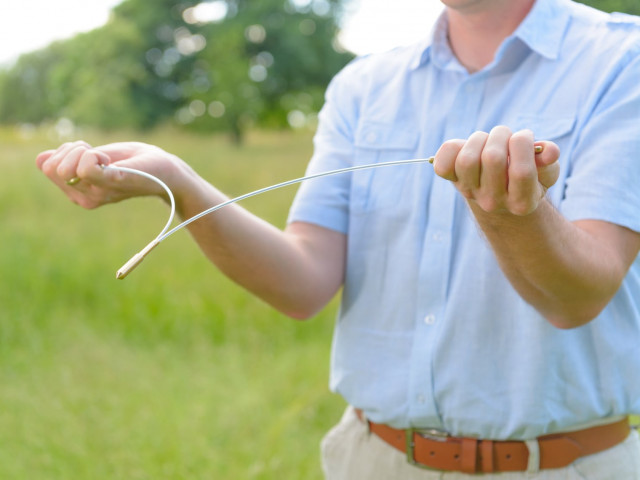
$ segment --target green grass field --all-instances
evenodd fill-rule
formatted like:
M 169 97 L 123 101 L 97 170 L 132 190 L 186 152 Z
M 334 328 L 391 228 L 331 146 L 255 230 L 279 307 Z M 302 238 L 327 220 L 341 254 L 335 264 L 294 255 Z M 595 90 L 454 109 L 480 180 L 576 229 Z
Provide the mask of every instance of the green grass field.
M 126 281 L 115 281 L 115 271 L 159 232 L 167 218 L 168 208 L 157 199 L 138 199 L 88 212 L 72 204 L 34 167 L 35 154 L 60 142 L 41 131 L 26 139 L 13 130 L 0 128 L 0 222 L 0 476 L 1 480 L 168 479 L 322 479 L 317 447 L 322 436 L 340 415 L 345 403 L 327 390 L 328 362 L 335 302 L 309 323 L 287 319 L 222 277 L 200 254 L 185 230 L 165 240 Z M 132 139 L 151 142 L 183 157 L 204 176 L 232 196 L 302 175 L 312 149 L 310 134 L 252 133 L 243 149 L 233 148 L 224 137 L 191 135 L 173 131 L 161 131 L 145 135 L 84 133 L 81 137 L 93 144 Z M 283 227 L 295 186 L 245 201 L 246 208 Z
M 320 438 L 340 415 L 345 403 L 327 390 L 328 362 L 335 303 L 310 322 L 299 322 L 283 317 L 221 276 L 203 257 L 184 230 L 165 241 L 124 281 L 115 280 L 115 270 L 156 235 L 166 221 L 169 209 L 158 199 L 138 199 L 88 212 L 72 204 L 33 166 L 36 153 L 60 143 L 42 130 L 25 139 L 12 129 L 0 130 L 2 180 L 0 191 L 0 275 L 0 479 L 75 479 L 322 479 L 318 455 Z M 242 149 L 233 148 L 224 137 L 191 135 L 170 130 L 145 135 L 84 133 L 81 137 L 93 144 L 132 139 L 154 143 L 183 157 L 208 179 L 232 196 L 302 175 L 311 151 L 311 135 L 286 133 L 252 134 Z M 295 186 L 245 201 L 244 206 L 282 227 Z

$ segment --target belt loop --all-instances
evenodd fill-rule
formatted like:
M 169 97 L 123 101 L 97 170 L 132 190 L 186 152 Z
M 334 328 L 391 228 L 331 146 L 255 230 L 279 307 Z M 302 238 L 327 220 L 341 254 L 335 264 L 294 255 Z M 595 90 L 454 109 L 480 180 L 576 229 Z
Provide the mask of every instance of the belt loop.
M 477 472 L 477 460 L 478 440 L 474 438 L 462 438 L 461 451 L 461 468 L 460 468 L 463 473 L 473 474 Z
M 492 473 L 494 472 L 493 445 L 493 440 L 481 440 L 479 446 L 480 446 L 481 464 L 481 469 L 482 473 Z
M 526 440 L 525 443 L 529 452 L 528 458 L 527 469 L 527 473 L 536 473 L 540 471 L 540 449 L 539 444 L 537 438 L 532 440 Z
M 371 423 L 368 419 L 364 414 L 363 410 L 353 408 L 353 412 L 354 411 L 356 416 L 359 420 L 365 424 L 367 436 L 371 434 Z

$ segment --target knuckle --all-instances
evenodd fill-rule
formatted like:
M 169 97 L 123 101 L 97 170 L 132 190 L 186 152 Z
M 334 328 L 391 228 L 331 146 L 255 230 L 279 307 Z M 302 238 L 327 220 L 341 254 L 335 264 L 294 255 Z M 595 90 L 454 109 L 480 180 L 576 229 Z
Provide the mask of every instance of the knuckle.
M 80 162 L 77 167 L 77 172 L 78 176 L 83 177 L 89 177 L 91 172 L 90 166 L 86 163 L 82 162 Z
M 468 200 L 474 199 L 474 195 L 472 190 L 464 187 L 460 187 L 459 190 L 459 191 L 464 198 Z
M 522 216 L 528 215 L 537 208 L 537 202 L 534 194 L 530 191 L 518 191 L 508 197 L 507 207 L 510 212 L 515 215 Z
M 70 148 L 67 154 L 71 154 L 72 152 L 75 154 L 82 154 L 82 152 L 84 152 L 88 150 L 86 146 L 85 145 L 75 144 L 74 144 L 72 148 Z
M 94 161 L 97 157 L 97 156 L 94 151 L 91 150 L 84 147 L 82 147 L 83 151 L 80 157 L 79 161 L 82 162 L 90 162 Z
M 448 156 L 454 157 L 458 154 L 461 148 L 462 140 L 451 139 L 453 140 L 448 140 L 443 143 L 439 149 L 436 155 L 438 157 L 450 157 Z
M 489 133 L 482 131 L 476 131 L 468 138 L 472 139 L 470 138 L 481 140 L 485 140 L 489 137 Z
M 65 178 L 73 176 L 69 169 L 65 164 L 61 163 L 55 168 L 55 174 L 61 178 Z M 54 173 L 53 170 L 52 173 Z
M 71 149 L 75 149 L 74 150 L 79 148 L 86 149 L 90 148 L 90 146 L 87 142 L 79 140 L 79 141 L 72 142 L 69 144 Z
M 476 201 L 481 208 L 488 213 L 492 213 L 497 211 L 499 207 L 499 203 L 496 198 L 490 197 L 483 197 L 476 200 Z
M 523 216 L 527 215 L 533 211 L 534 207 L 533 202 L 524 200 L 517 200 L 511 204 L 509 210 L 514 214 L 518 216 Z
M 531 166 L 523 165 L 519 164 L 517 165 L 511 165 L 509 169 L 509 181 L 519 183 L 525 182 L 537 179 L 537 173 L 535 167 Z
M 460 166 L 463 170 L 477 165 L 478 161 L 477 156 L 470 152 L 462 150 L 459 154 L 456 160 L 456 164 Z
M 495 134 L 509 136 L 509 138 L 512 134 L 512 130 L 507 126 L 503 125 L 498 125 L 494 127 L 493 127 L 491 131 L 491 134 Z
M 489 167 L 498 167 L 506 165 L 507 161 L 507 157 L 505 152 L 500 149 L 496 147 L 488 147 L 483 150 L 481 158 L 483 164 Z
M 61 158 L 61 156 L 59 152 L 57 151 L 51 155 L 46 161 L 46 163 L 48 163 L 51 165 L 56 165 L 60 162 Z
M 55 163 L 50 160 L 45 162 L 44 162 L 41 167 L 42 172 L 47 176 L 50 177 L 54 174 L 56 173 L 56 171 L 57 167 L 56 167 Z

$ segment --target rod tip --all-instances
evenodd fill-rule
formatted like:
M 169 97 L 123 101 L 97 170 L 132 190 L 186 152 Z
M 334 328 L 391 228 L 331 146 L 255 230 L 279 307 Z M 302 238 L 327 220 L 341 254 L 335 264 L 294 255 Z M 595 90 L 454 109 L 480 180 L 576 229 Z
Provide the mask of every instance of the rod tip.
M 117 271 L 116 275 L 116 279 L 124 279 L 131 271 L 137 267 L 153 248 L 154 248 L 159 244 L 159 240 L 156 239 L 149 244 L 141 251 L 132 257 Z

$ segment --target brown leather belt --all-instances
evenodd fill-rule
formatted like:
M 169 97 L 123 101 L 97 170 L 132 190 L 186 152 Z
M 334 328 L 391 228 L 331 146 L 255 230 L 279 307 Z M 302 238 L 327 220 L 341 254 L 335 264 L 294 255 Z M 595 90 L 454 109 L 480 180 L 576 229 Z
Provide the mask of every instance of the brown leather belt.
M 483 473 L 517 471 L 524 471 L 528 470 L 529 449 L 524 441 L 497 441 L 452 437 L 440 432 L 423 429 L 396 429 L 383 424 L 378 424 L 368 421 L 360 410 L 356 409 L 357 417 L 368 425 L 369 430 L 390 445 L 406 454 L 409 462 L 423 468 L 446 471 L 458 471 L 466 473 Z M 537 439 L 540 453 L 540 469 L 551 469 L 565 467 L 581 457 L 602 451 L 621 443 L 630 433 L 629 420 L 626 418 L 614 423 L 589 428 L 582 430 L 542 436 Z

